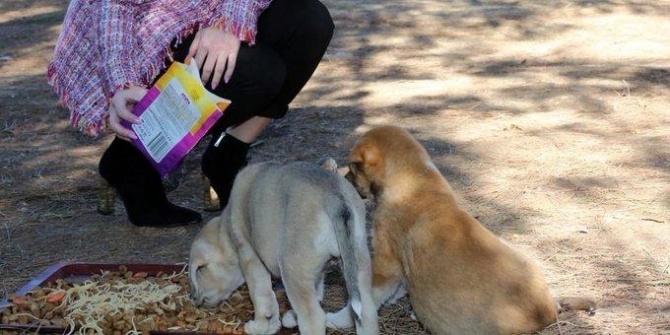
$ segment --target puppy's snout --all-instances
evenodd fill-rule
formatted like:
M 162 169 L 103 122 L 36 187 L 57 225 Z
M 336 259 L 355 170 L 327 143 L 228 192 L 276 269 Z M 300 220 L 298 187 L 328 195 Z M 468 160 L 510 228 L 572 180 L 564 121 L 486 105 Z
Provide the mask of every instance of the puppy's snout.
M 354 180 L 354 176 L 352 172 L 350 171 L 348 171 L 344 176 L 346 180 L 350 182 L 350 183 L 355 185 Z
M 196 308 L 197 306 L 198 308 L 202 306 L 204 302 L 204 300 L 203 298 L 198 296 L 196 293 L 192 292 L 190 294 L 190 298 Z
M 355 180 L 355 176 L 353 172 L 350 170 L 344 176 L 347 181 L 353 185 L 357 192 L 363 199 L 367 199 L 367 193 L 362 191 L 360 187 L 356 184 Z
M 204 299 L 198 292 L 196 288 L 196 285 L 191 281 L 189 281 L 189 297 L 195 306 L 198 307 L 202 306 Z

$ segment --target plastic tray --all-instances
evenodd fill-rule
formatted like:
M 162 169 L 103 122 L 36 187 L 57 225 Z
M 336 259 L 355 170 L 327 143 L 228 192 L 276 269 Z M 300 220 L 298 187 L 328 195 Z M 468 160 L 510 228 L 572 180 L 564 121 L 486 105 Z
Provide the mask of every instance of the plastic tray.
M 60 263 L 52 266 L 43 271 L 13 294 L 21 297 L 25 295 L 36 288 L 59 279 L 77 280 L 78 279 L 84 280 L 95 274 L 101 274 L 102 271 L 117 271 L 121 265 L 126 266 L 129 271 L 136 272 L 146 272 L 150 275 L 155 275 L 161 272 L 168 273 L 179 272 L 184 269 L 184 265 L 174 264 L 135 264 L 131 263 L 127 264 L 115 263 Z M 61 334 L 69 332 L 66 328 L 51 326 L 47 327 L 43 326 L 30 325 L 0 324 L 0 330 L 28 331 L 34 333 L 57 333 Z M 6 299 L 0 302 L 0 311 L 5 308 L 11 306 L 11 302 Z M 152 332 L 152 334 L 160 334 L 165 332 Z M 171 331 L 170 334 L 176 334 Z
M 16 295 L 24 295 L 36 288 L 59 279 L 77 280 L 78 279 L 84 280 L 92 275 L 101 274 L 101 271 L 116 271 L 122 265 L 126 266 L 128 271 L 137 272 L 145 272 L 151 275 L 155 275 L 161 272 L 166 273 L 181 272 L 184 268 L 184 264 L 147 264 L 103 263 L 61 263 L 49 267 L 14 293 Z M 66 334 L 69 329 L 51 326 L 50 327 L 31 325 L 16 325 L 0 324 L 0 331 L 11 331 L 37 333 Z M 165 335 L 194 334 L 203 335 L 208 334 L 203 332 L 183 331 L 151 331 L 150 334 L 155 335 Z M 5 308 L 11 306 L 11 302 L 6 299 L 0 302 L 0 311 Z M 293 334 L 293 331 L 286 329 L 281 329 L 278 334 Z

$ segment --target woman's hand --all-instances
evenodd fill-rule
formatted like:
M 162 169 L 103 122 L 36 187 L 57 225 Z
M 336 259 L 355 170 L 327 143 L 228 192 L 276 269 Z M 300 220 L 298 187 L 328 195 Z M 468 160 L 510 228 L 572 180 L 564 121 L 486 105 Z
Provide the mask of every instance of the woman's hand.
M 108 111 L 109 117 L 109 128 L 120 138 L 129 141 L 132 139 L 137 139 L 137 137 L 133 131 L 121 125 L 121 120 L 125 120 L 131 123 L 142 123 L 138 116 L 134 115 L 131 111 L 137 102 L 141 100 L 147 92 L 147 89 L 139 86 L 131 86 L 131 87 L 117 91 L 115 95 L 112 97 Z
M 211 86 L 213 90 L 218 86 L 223 76 L 223 80 L 226 84 L 232 76 L 241 42 L 238 37 L 233 34 L 217 28 L 206 28 L 197 32 L 191 45 L 189 51 L 189 56 L 194 58 L 199 69 L 201 69 L 201 79 L 205 83 L 212 79 Z

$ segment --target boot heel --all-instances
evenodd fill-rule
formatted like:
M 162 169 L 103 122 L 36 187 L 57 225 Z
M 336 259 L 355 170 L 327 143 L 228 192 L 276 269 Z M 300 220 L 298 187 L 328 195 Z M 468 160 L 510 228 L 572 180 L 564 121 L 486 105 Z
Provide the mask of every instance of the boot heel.
M 114 188 L 105 180 L 102 177 L 99 184 L 97 212 L 104 215 L 110 215 L 114 213 L 115 201 L 116 196 Z
M 211 212 L 215 212 L 221 210 L 220 202 L 217 194 L 211 186 L 211 182 L 207 177 L 203 175 L 202 177 L 203 185 L 203 195 L 204 211 Z

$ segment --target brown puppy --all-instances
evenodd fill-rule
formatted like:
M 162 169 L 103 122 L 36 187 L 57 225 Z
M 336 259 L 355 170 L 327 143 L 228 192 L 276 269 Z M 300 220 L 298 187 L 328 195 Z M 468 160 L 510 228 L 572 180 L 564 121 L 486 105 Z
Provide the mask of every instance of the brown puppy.
M 450 186 L 433 163 L 425 149 L 404 129 L 392 126 L 383 126 L 368 131 L 351 150 L 348 178 L 363 197 L 372 196 L 376 205 L 373 214 L 373 297 L 378 306 L 394 301 L 407 291 L 413 308 L 419 320 L 434 334 L 511 334 L 537 331 L 556 321 L 560 309 L 585 309 L 592 313 L 596 305 L 585 298 L 567 298 L 554 302 L 540 270 L 528 259 L 513 250 L 458 205 Z

